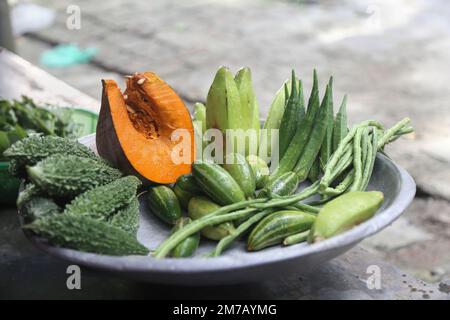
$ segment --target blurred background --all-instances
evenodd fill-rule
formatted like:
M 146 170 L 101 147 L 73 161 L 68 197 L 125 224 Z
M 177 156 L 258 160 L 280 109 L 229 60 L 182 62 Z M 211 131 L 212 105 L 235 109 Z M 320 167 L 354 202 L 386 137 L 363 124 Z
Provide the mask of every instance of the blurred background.
M 284 0 L 228 0 L 168 0 L 100 1 L 54 0 L 8 1 L 13 37 L 7 37 L 6 0 L 1 0 L 2 43 L 21 56 L 99 101 L 101 93 L 100 78 L 114 78 L 123 87 L 123 76 L 138 71 L 152 70 L 172 85 L 190 107 L 197 101 L 204 101 L 216 69 L 223 64 L 235 71 L 243 65 L 251 68 L 262 115 L 266 115 L 273 95 L 294 68 L 309 92 L 313 68 L 317 68 L 322 89 L 330 74 L 334 76 L 334 99 L 338 103 L 346 92 L 349 96 L 348 112 L 351 124 L 370 117 L 390 126 L 405 116 L 411 116 L 416 133 L 393 144 L 388 151 L 392 158 L 411 172 L 418 185 L 417 196 L 408 211 L 395 224 L 362 244 L 376 254 L 424 280 L 433 282 L 449 276 L 450 266 L 450 2 L 445 0 Z

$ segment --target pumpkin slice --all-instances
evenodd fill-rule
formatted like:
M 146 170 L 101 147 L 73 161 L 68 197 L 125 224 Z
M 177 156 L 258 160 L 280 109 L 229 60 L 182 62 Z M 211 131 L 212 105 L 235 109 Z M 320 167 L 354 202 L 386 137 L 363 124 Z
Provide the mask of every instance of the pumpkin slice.
M 151 72 L 143 72 L 127 77 L 126 89 L 123 95 L 115 81 L 111 80 L 102 80 L 103 88 L 101 108 L 97 128 L 96 139 L 97 149 L 100 156 L 125 173 L 136 175 L 144 182 L 149 182 L 165 184 L 175 182 L 179 176 L 191 172 L 191 165 L 195 158 L 194 135 L 193 126 L 189 112 L 181 99 L 172 88 L 155 74 Z M 183 129 L 178 139 L 171 138 L 176 129 Z M 190 141 L 185 141 L 186 136 Z

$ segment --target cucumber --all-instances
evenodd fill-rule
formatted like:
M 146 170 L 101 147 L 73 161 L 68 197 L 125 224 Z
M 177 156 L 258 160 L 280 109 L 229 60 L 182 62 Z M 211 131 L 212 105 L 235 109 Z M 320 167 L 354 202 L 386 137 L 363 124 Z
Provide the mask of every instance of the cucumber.
M 247 247 L 249 251 L 253 251 L 260 250 L 269 246 L 282 243 L 285 238 L 291 235 L 299 233 L 310 229 L 316 219 L 314 215 L 302 211 L 286 210 L 282 210 L 273 213 L 261 220 L 258 224 L 252 231 L 248 239 Z
M 147 204 L 151 210 L 154 215 L 155 215 L 163 221 L 169 224 L 175 224 L 178 219 L 182 216 L 180 205 L 177 197 L 174 192 L 170 188 L 166 186 L 161 185 L 152 188 L 149 190 L 145 197 Z
M 93 219 L 88 217 L 69 214 L 60 214 L 54 215 L 46 216 L 36 220 L 30 224 L 23 226 L 24 230 L 28 230 L 48 240 L 51 244 L 82 251 L 108 255 L 120 256 L 125 255 L 147 255 L 150 251 L 137 241 L 135 237 L 117 227 L 112 226 L 106 222 Z
M 204 194 L 200 187 L 196 181 L 192 174 L 186 174 L 179 177 L 176 182 L 173 190 L 179 201 L 181 205 L 184 209 L 188 209 L 188 204 L 191 198 L 197 195 L 202 195 Z
M 219 165 L 202 161 L 197 161 L 192 166 L 192 173 L 203 192 L 212 198 L 216 202 L 221 205 L 226 205 L 231 204 L 245 200 L 245 194 L 239 185 L 229 173 Z
M 192 174 L 184 174 L 186 175 L 181 175 L 177 180 L 175 185 L 186 191 L 196 194 L 203 194 L 202 190 L 196 181 L 196 180 Z
M 197 249 L 199 245 L 200 239 L 200 233 L 195 234 L 191 235 L 185 239 L 174 248 L 171 253 L 171 256 L 175 258 L 182 258 L 192 256 Z M 176 221 L 176 224 L 172 230 L 172 234 L 179 230 L 188 224 L 192 222 L 191 218 L 183 217 Z
M 256 189 L 260 189 L 264 187 L 266 184 L 269 178 L 269 169 L 266 162 L 262 159 L 259 157 L 255 155 L 250 155 L 246 157 L 246 159 L 250 166 L 253 172 L 255 179 L 255 181 Z
M 382 204 L 384 200 L 383 193 L 376 191 L 368 192 L 356 191 L 354 192 L 349 192 L 330 201 L 321 209 L 313 226 L 308 237 L 308 242 L 311 243 L 320 241 L 332 237 L 345 231 L 360 223 L 361 223 L 371 218 Z
M 223 168 L 230 174 L 239 185 L 242 190 L 247 198 L 253 198 L 255 193 L 256 187 L 255 176 L 251 167 L 243 155 L 236 153 L 227 155 L 225 164 L 223 164 Z
M 183 189 L 177 185 L 176 184 L 173 188 L 173 190 L 182 208 L 186 209 L 187 210 L 189 202 L 196 194 L 190 192 Z
M 271 194 L 275 194 L 279 196 L 288 196 L 292 194 L 298 189 L 299 179 L 295 172 L 290 171 L 286 173 L 274 180 L 269 182 L 261 192 L 258 196 L 259 198 L 264 197 L 271 196 Z
M 299 125 L 301 121 L 305 116 L 305 111 L 304 107 L 302 87 L 301 82 L 298 89 L 296 85 L 297 82 L 294 71 L 292 71 L 291 88 L 291 92 L 287 101 L 282 120 L 281 121 L 279 135 L 279 157 L 282 158 L 286 151 L 293 137 L 298 129 Z M 285 96 L 288 91 L 285 87 Z
M 202 196 L 193 197 L 189 203 L 188 210 L 188 214 L 191 219 L 196 220 L 205 216 L 221 208 L 220 206 L 213 202 L 209 198 Z M 205 237 L 212 240 L 220 240 L 225 237 L 232 233 L 235 229 L 231 222 L 227 222 L 214 226 L 210 226 L 206 227 L 201 230 L 201 234 Z

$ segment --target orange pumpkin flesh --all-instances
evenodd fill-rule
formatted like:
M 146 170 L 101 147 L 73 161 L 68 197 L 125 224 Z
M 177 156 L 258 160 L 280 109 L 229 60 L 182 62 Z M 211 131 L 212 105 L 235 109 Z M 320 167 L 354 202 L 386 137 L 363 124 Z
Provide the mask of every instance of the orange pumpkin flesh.
M 193 127 L 189 112 L 181 99 L 170 86 L 153 73 L 149 72 L 135 74 L 127 79 L 127 87 L 123 95 L 116 82 L 112 80 L 102 80 L 103 89 L 101 109 L 97 126 L 96 143 L 99 154 L 124 173 L 137 175 L 143 180 L 164 184 L 175 182 L 178 177 L 191 171 L 191 165 L 195 158 L 194 135 Z M 172 153 L 175 147 L 181 141 L 171 141 L 171 135 L 175 129 L 185 129 L 189 133 L 190 139 L 189 149 L 181 152 L 190 152 L 187 163 L 176 164 L 172 159 Z

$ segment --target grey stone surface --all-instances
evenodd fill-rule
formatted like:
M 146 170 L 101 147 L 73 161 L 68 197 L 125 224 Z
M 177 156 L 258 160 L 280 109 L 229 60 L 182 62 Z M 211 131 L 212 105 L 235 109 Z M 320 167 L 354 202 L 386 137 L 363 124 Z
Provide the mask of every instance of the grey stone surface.
M 444 291 L 448 283 L 428 284 L 403 273 L 391 265 L 381 261 L 374 255 L 359 247 L 307 274 L 294 273 L 287 275 L 281 275 L 278 279 L 262 282 L 223 286 L 200 286 L 195 288 L 159 285 L 138 282 L 103 272 L 98 272 L 85 268 L 81 268 L 81 290 L 68 290 L 66 284 L 68 263 L 55 259 L 32 246 L 20 229 L 16 209 L 1 209 L 0 214 L 1 237 L 6 241 L 0 241 L 0 299 L 162 299 L 278 299 L 337 299 L 341 300 L 350 299 L 449 299 L 450 295 Z M 372 289 L 366 284 L 371 275 L 370 266 L 379 268 L 381 278 L 381 287 Z
M 430 240 L 434 237 L 422 229 L 414 225 L 406 218 L 401 218 L 381 233 L 375 235 L 366 240 L 365 244 L 384 251 L 389 250 L 393 250 L 397 249 L 419 242 Z

